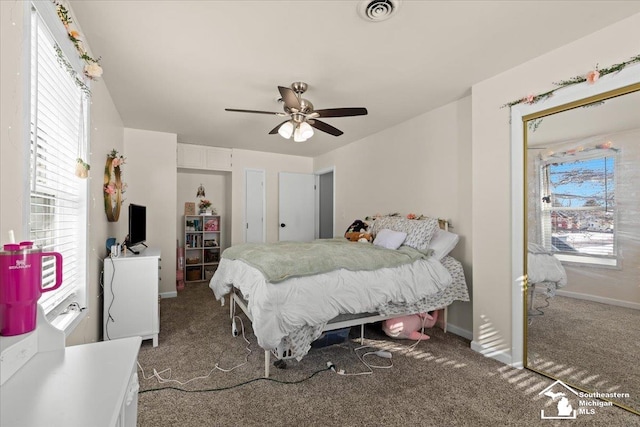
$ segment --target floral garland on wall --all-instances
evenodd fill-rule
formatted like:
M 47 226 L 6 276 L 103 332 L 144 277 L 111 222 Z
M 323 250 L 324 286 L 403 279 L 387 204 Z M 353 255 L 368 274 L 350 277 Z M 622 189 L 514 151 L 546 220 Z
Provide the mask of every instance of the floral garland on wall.
M 126 190 L 126 185 L 122 180 L 122 165 L 126 162 L 124 156 L 118 154 L 117 150 L 113 149 L 107 156 L 104 174 L 104 183 L 103 187 L 104 197 L 104 202 L 106 215 L 109 222 L 118 222 L 122 201 L 122 195 Z
M 91 80 L 96 80 L 103 75 L 103 71 L 99 63 L 100 58 L 96 59 L 88 55 L 82 43 L 80 33 L 71 26 L 73 22 L 66 7 L 60 1 L 52 0 L 53 4 L 55 5 L 57 14 L 67 32 L 68 37 L 75 47 L 80 57 L 85 63 L 83 72 L 85 77 Z M 57 43 L 53 46 L 57 54 L 59 64 L 64 67 L 79 88 L 83 91 L 86 96 L 91 96 L 91 92 L 84 80 L 75 70 L 66 57 Z M 88 177 L 90 166 L 82 157 L 77 157 L 75 175 L 83 179 Z
M 627 61 L 605 68 L 599 69 L 597 65 L 594 70 L 592 70 L 583 75 L 579 75 L 566 80 L 552 83 L 558 87 L 549 91 L 537 95 L 531 94 L 519 99 L 504 104 L 501 108 L 508 107 L 523 103 L 529 104 L 533 104 L 551 97 L 558 90 L 562 88 L 585 82 L 591 84 L 595 84 L 599 78 L 609 74 L 619 72 L 629 65 L 640 62 L 640 55 L 636 55 Z
M 91 80 L 96 80 L 103 75 L 103 70 L 99 63 L 101 58 L 96 59 L 88 55 L 83 45 L 80 33 L 75 29 L 71 25 L 73 22 L 66 7 L 58 1 L 53 0 L 59 18 L 67 31 L 68 37 L 75 47 L 81 59 L 85 62 L 84 71 L 84 75 Z M 57 53 L 61 56 L 61 50 Z M 86 87 L 84 83 L 82 87 Z

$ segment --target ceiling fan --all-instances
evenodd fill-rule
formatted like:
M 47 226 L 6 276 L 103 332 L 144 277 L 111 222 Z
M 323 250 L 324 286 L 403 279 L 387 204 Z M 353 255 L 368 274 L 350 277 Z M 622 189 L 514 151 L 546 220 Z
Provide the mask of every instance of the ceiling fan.
M 348 108 L 335 108 L 314 110 L 313 104 L 309 101 L 302 98 L 302 94 L 307 90 L 308 86 L 305 82 L 293 82 L 290 87 L 277 86 L 284 106 L 284 112 L 274 112 L 240 109 L 236 109 L 226 108 L 225 111 L 250 113 L 267 114 L 283 117 L 289 117 L 285 121 L 279 124 L 268 133 L 271 134 L 278 134 L 287 139 L 293 137 L 295 142 L 302 142 L 313 136 L 313 128 L 317 129 L 335 136 L 343 135 L 342 131 L 322 121 L 317 118 L 326 118 L 356 116 L 364 115 L 368 114 L 367 109 L 362 107 Z

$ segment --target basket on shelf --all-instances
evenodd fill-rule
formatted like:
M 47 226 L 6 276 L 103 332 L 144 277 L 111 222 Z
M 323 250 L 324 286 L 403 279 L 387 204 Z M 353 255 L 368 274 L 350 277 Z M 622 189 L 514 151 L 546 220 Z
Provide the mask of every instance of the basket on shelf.
M 192 270 L 187 270 L 187 280 L 190 281 L 196 281 L 201 280 L 201 273 L 199 269 L 190 269 Z

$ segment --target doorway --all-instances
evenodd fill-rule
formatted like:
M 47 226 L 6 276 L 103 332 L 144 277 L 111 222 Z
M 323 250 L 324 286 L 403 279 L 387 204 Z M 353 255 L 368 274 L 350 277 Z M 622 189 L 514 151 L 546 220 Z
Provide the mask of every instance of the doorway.
M 334 173 L 333 168 L 331 170 L 316 173 L 317 197 L 316 203 L 317 209 L 317 229 L 316 236 L 321 239 L 334 237 Z

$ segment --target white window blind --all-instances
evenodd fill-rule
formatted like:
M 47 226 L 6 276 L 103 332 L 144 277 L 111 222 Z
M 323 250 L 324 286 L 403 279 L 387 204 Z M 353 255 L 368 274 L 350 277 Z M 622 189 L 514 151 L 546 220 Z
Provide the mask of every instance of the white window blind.
M 32 8 L 31 35 L 31 83 L 30 178 L 29 229 L 30 240 L 45 252 L 59 252 L 63 258 L 63 283 L 58 290 L 44 293 L 39 301 L 50 320 L 73 303 L 77 307 L 84 307 L 87 278 L 86 254 L 87 226 L 87 180 L 75 176 L 76 159 L 88 151 L 86 134 L 88 102 L 86 94 L 76 84 L 66 67 L 58 43 L 37 11 Z M 52 256 L 43 259 L 43 287 L 53 286 L 55 279 L 55 261 Z

